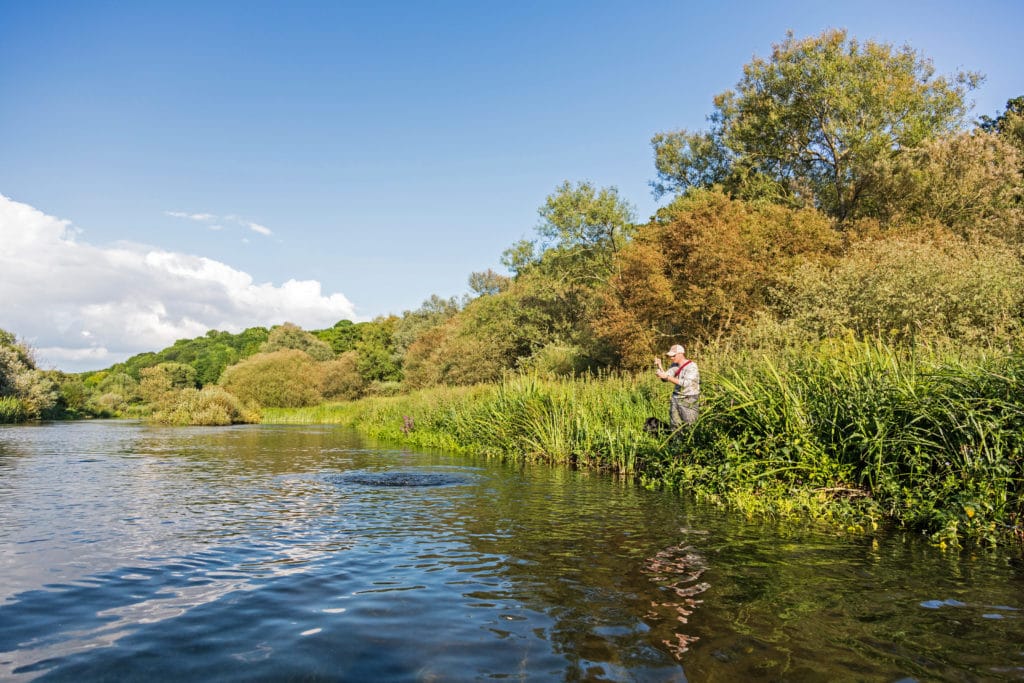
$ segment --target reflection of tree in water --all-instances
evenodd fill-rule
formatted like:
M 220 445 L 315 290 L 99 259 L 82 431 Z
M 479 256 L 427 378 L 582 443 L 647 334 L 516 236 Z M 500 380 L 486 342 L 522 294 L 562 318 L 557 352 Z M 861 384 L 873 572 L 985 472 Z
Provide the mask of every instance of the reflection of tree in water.
M 645 616 L 657 633 L 661 624 L 667 629 L 671 628 L 672 634 L 660 640 L 678 660 L 699 637 L 678 631 L 679 625 L 688 623 L 688 618 L 701 601 L 695 598 L 709 588 L 710 583 L 699 581 L 707 567 L 703 558 L 686 542 L 663 549 L 647 561 L 645 571 L 666 597 L 665 601 L 651 601 L 651 609 Z

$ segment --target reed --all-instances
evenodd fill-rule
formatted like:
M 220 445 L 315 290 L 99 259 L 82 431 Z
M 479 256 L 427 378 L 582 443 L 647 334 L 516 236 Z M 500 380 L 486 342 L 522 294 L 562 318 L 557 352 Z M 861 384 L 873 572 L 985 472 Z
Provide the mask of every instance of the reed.
M 923 346 L 909 349 L 874 341 L 840 339 L 804 348 L 761 353 L 738 351 L 702 362 L 703 388 L 701 418 L 675 442 L 643 432 L 645 418 L 665 415 L 669 389 L 650 375 L 588 375 L 569 380 L 552 380 L 533 375 L 510 376 L 495 385 L 431 389 L 404 395 L 294 409 L 265 409 L 264 422 L 343 423 L 374 437 L 422 446 L 481 453 L 514 460 L 539 460 L 633 474 L 645 485 L 678 489 L 755 514 L 821 519 L 858 531 L 886 524 L 926 532 L 939 544 L 956 545 L 968 539 L 995 544 L 1020 535 L 1024 503 L 1024 357 Z
M 650 380 L 627 376 L 584 376 L 571 381 L 546 380 L 536 375 L 512 376 L 497 384 L 457 388 L 436 388 L 393 397 L 372 397 L 358 401 L 295 409 L 265 409 L 263 422 L 336 423 L 350 426 L 376 438 L 401 440 L 412 445 L 478 452 L 506 458 L 583 465 L 633 474 L 641 453 L 658 453 L 665 442 L 648 437 L 642 430 L 645 417 L 665 412 L 657 388 Z

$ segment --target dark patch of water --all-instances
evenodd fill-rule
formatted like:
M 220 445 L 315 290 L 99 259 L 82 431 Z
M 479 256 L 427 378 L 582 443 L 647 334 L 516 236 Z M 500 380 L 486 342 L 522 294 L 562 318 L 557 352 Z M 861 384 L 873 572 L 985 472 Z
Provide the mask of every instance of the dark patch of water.
M 470 483 L 471 478 L 464 474 L 443 472 L 417 471 L 387 471 L 379 472 L 357 471 L 325 476 L 326 480 L 334 483 L 381 487 L 427 487 L 450 486 Z

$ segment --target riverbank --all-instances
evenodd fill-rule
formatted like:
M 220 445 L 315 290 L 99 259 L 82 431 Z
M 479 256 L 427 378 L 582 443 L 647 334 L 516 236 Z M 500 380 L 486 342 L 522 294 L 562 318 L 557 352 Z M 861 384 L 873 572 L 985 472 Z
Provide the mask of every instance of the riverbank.
M 969 357 L 933 349 L 904 350 L 880 343 L 845 340 L 771 354 L 734 353 L 702 361 L 703 387 L 701 418 L 676 442 L 643 432 L 645 418 L 665 414 L 669 390 L 651 375 L 546 380 L 533 376 L 510 377 L 497 384 L 462 388 L 437 388 L 394 397 L 378 397 L 301 409 L 267 409 L 264 423 L 333 423 L 351 426 L 372 437 L 419 446 L 602 469 L 634 476 L 646 486 L 677 489 L 751 514 L 812 519 L 856 532 L 887 525 L 928 534 L 936 544 L 953 546 L 969 543 L 993 545 L 1020 541 L 1024 500 L 1024 356 L 976 353 Z

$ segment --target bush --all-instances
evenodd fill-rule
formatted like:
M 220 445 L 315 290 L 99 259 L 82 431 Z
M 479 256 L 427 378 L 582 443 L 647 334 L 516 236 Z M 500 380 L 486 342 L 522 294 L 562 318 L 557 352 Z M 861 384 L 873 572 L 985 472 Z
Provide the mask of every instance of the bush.
M 977 233 L 992 235 L 1016 245 L 1024 245 L 1024 205 L 1020 201 L 1021 184 L 1020 169 L 1024 159 L 1009 140 L 1002 136 L 976 131 L 929 141 L 877 169 L 885 189 L 887 214 L 906 220 L 935 219 L 964 237 Z
M 358 369 L 358 353 L 354 351 L 347 351 L 335 360 L 322 363 L 320 367 L 322 374 L 321 390 L 324 398 L 330 400 L 353 400 L 361 396 L 364 390 L 365 383 Z
M 92 414 L 99 417 L 115 417 L 121 415 L 128 407 L 127 401 L 123 395 L 115 392 L 107 392 L 90 398 L 87 404 L 87 410 Z
M 617 255 L 617 273 L 610 279 L 610 289 L 605 298 L 602 332 L 618 351 L 626 368 L 649 367 L 651 350 L 660 347 L 669 339 L 694 347 L 697 340 L 726 335 L 755 316 L 770 303 L 773 291 L 804 262 L 830 261 L 840 250 L 840 236 L 825 215 L 811 209 L 796 210 L 774 205 L 732 199 L 717 191 L 693 191 L 660 210 L 656 221 L 640 227 L 636 238 Z
M 590 359 L 584 351 L 578 346 L 553 342 L 539 349 L 532 355 L 521 363 L 522 369 L 529 372 L 534 372 L 545 378 L 554 379 L 560 377 L 570 377 L 586 371 L 590 366 Z
M 322 401 L 321 387 L 321 368 L 306 352 L 292 349 L 257 354 L 225 370 L 218 384 L 246 403 L 254 403 L 263 407 L 300 407 L 314 405 Z
M 177 393 L 167 409 L 154 414 L 152 418 L 156 422 L 175 425 L 194 425 L 209 426 L 259 422 L 260 416 L 258 410 L 243 406 L 239 399 L 219 386 L 210 386 L 202 389 L 187 388 Z
M 196 369 L 189 365 L 173 362 L 165 362 L 151 367 L 145 368 L 140 371 L 141 380 L 139 386 L 139 392 L 144 400 L 158 406 L 178 391 L 187 388 L 196 388 Z
M 816 264 L 809 264 L 798 270 L 791 280 L 788 294 L 783 295 L 782 315 L 792 318 L 798 326 L 822 337 L 841 334 L 844 329 L 851 329 L 860 336 L 884 336 L 897 339 L 923 335 L 970 341 L 986 341 L 994 337 L 1008 339 L 1019 330 L 1024 302 L 1024 268 L 1007 247 L 928 237 L 893 235 L 854 245 L 846 256 L 831 270 Z

